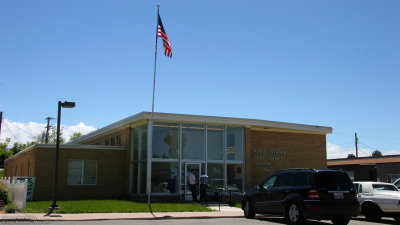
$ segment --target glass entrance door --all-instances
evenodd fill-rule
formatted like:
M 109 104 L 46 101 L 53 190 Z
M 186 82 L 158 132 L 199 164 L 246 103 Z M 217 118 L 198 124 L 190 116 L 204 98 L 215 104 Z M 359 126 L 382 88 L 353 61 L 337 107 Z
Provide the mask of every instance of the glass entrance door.
M 198 201 L 199 197 L 199 186 L 201 167 L 201 163 L 185 163 L 185 200 L 189 201 L 193 201 L 192 196 L 192 192 L 189 183 L 189 174 L 193 172 L 195 176 L 196 180 L 197 199 Z

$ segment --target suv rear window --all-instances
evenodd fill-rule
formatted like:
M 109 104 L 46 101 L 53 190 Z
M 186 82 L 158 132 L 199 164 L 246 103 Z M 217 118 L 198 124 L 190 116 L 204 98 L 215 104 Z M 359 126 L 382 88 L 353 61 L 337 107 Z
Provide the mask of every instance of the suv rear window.
M 315 185 L 321 187 L 332 189 L 332 188 L 336 189 L 340 187 L 340 188 L 349 189 L 354 188 L 352 183 L 349 177 L 346 173 L 333 171 L 326 171 L 322 172 L 317 172 L 315 175 Z

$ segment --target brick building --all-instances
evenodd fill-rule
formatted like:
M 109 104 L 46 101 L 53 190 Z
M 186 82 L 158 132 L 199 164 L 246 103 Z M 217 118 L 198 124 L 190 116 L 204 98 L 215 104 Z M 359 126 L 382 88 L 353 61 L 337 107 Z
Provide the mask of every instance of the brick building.
M 265 177 L 280 169 L 289 168 L 326 168 L 326 134 L 331 133 L 333 128 L 326 127 L 250 119 L 159 113 L 154 114 L 152 150 L 152 157 L 148 157 L 149 123 L 152 113 L 142 112 L 90 133 L 60 147 L 58 199 L 102 199 L 132 196 L 136 198 L 146 195 L 147 185 L 150 185 L 153 196 L 177 198 L 183 195 L 190 199 L 190 194 L 187 187 L 187 173 L 195 169 L 197 176 L 204 170 L 208 175 L 211 188 L 225 188 L 236 191 L 242 191 L 263 181 Z M 55 145 L 36 144 L 5 161 L 5 176 L 24 176 L 37 177 L 33 200 L 50 200 L 52 195 L 54 172 Z M 147 165 L 151 161 L 151 180 L 147 181 Z
M 340 169 L 347 172 L 355 181 L 376 181 L 387 182 L 391 183 L 400 177 L 400 155 L 387 155 L 380 157 L 363 157 L 348 159 L 332 159 L 328 160 L 327 164 L 328 168 L 333 169 Z

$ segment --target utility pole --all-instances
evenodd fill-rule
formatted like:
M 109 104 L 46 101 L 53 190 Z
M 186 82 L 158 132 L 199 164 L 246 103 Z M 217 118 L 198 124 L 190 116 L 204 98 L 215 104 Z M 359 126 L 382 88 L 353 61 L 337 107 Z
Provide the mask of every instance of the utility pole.
M 48 117 L 46 118 L 47 122 L 46 131 L 45 143 L 48 144 L 49 130 L 50 126 L 51 128 L 50 124 L 50 120 L 54 119 L 55 118 Z
M 355 133 L 355 140 L 356 154 L 356 158 L 358 158 L 358 142 L 357 133 Z
M 3 112 L 0 112 L 0 137 L 1 135 L 1 130 L 2 120 Z

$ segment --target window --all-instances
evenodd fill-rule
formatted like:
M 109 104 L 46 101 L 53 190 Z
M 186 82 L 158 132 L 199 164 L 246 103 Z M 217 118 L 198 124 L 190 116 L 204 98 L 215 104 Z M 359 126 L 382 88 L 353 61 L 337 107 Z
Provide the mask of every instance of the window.
M 71 185 L 96 185 L 97 181 L 97 160 L 69 160 L 68 165 L 68 184 Z
M 115 139 L 113 138 L 111 138 L 111 145 L 114 146 L 115 144 Z
M 18 171 L 17 164 L 15 167 L 15 176 L 18 176 L 18 173 L 17 175 Z
M 277 177 L 277 175 L 276 174 L 272 176 L 265 181 L 262 186 L 263 186 L 263 189 L 267 189 L 272 187 L 274 184 Z
M 377 191 L 398 191 L 396 187 L 394 185 L 390 184 L 372 184 L 374 190 Z
M 122 145 L 122 140 L 121 136 L 117 136 L 117 144 L 118 146 Z
M 223 135 L 224 127 L 222 126 L 216 126 L 208 125 L 207 130 L 207 158 L 209 160 L 223 160 Z
M 28 161 L 28 177 L 32 176 L 31 175 L 31 163 L 32 162 Z
M 292 173 L 281 173 L 283 174 L 279 174 L 274 185 L 274 187 L 293 186 L 292 185 L 294 178 L 294 174 Z
M 25 165 L 21 164 L 21 176 L 24 176 L 24 166 Z
M 179 190 L 178 176 L 179 164 L 178 162 L 153 162 L 152 164 L 151 187 L 151 191 L 154 193 L 177 193 Z
M 192 124 L 182 124 L 182 153 L 183 159 L 202 160 L 204 160 L 205 156 L 204 134 L 205 132 L 204 125 Z
M 109 145 L 109 140 L 107 140 L 109 139 L 105 140 L 105 145 Z
M 243 140 L 243 128 L 241 127 L 227 127 L 227 144 L 226 148 L 227 158 L 229 160 L 243 160 L 243 154 L 244 156 L 243 149 L 243 145 L 244 147 Z
M 399 177 L 400 179 L 400 174 L 387 174 L 387 181 L 388 183 L 392 183 L 398 179 Z
M 243 167 L 242 164 L 228 164 L 227 167 L 227 186 L 229 190 L 236 191 L 242 191 L 242 179 L 243 175 L 242 171 Z
M 179 133 L 178 124 L 168 123 L 155 123 L 153 126 L 153 152 L 152 158 L 174 159 L 178 159 L 178 151 Z

